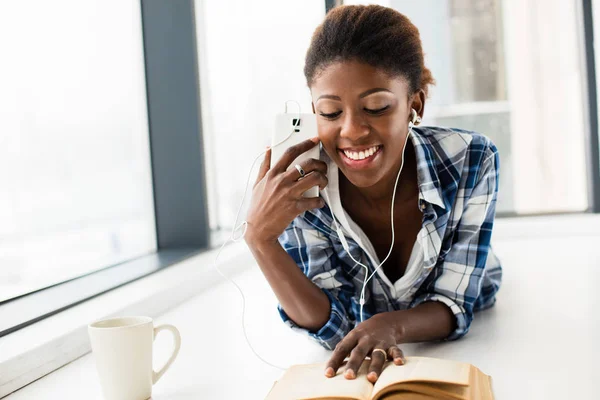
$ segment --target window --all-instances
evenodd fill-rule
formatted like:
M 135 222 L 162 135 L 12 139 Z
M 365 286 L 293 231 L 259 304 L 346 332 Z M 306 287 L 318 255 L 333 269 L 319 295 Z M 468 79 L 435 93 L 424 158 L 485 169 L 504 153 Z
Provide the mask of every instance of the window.
M 85 328 L 89 318 L 99 318 L 103 312 L 92 305 L 61 316 L 69 327 L 60 323 L 30 344 L 30 333 L 46 329 L 41 325 L 21 334 L 19 330 L 111 290 L 168 267 L 208 248 L 209 232 L 204 174 L 193 0 L 170 2 L 123 2 L 119 0 L 98 0 L 92 1 L 60 0 L 52 3 L 36 0 L 24 4 L 0 3 L 0 47 L 4 59 L 0 66 L 0 263 L 0 344 L 12 350 L 0 352 L 0 375 L 10 379 L 0 382 L 0 398 L 90 351 Z M 171 295 L 175 287 L 164 281 L 154 297 L 150 283 L 147 294 L 162 301 L 139 304 L 141 292 L 133 288 L 124 289 L 133 295 L 118 302 L 121 310 L 143 309 L 156 314 L 194 293 Z M 110 299 L 98 298 L 110 308 Z
M 211 223 L 212 229 L 228 236 L 231 232 L 236 213 L 240 205 L 248 176 L 248 170 L 257 154 L 270 144 L 275 114 L 284 112 L 284 103 L 289 99 L 299 101 L 303 112 L 311 112 L 310 94 L 303 73 L 304 59 L 313 31 L 325 16 L 325 2 L 321 0 L 283 2 L 275 0 L 256 2 L 237 0 L 226 2 L 196 0 L 196 24 L 198 37 L 201 93 L 203 107 L 202 114 Z M 251 194 L 251 181 L 247 201 Z M 221 237 L 215 240 L 220 242 L 225 238 Z
M 0 301 L 34 291 L 156 250 L 156 242 L 149 148 L 140 6 L 137 2 L 105 1 L 86 2 L 62 0 L 56 1 L 0 2 L 0 45 L 3 61 L 0 65 L 0 239 Z
M 589 208 L 587 183 L 588 179 L 586 144 L 585 70 L 580 42 L 581 25 L 576 2 L 556 0 L 532 0 L 521 2 L 494 0 L 389 0 L 376 3 L 396 9 L 407 16 L 419 28 L 425 54 L 425 62 L 438 82 L 432 89 L 426 106 L 424 124 L 456 127 L 480 132 L 491 138 L 499 148 L 501 165 L 500 189 L 497 212 L 526 214 L 585 211 Z M 345 4 L 363 2 L 345 1 Z

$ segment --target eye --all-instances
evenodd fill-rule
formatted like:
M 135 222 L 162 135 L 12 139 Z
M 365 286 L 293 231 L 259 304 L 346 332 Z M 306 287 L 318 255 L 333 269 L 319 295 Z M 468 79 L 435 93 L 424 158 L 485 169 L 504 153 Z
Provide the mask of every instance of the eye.
M 363 109 L 368 113 L 374 115 L 379 114 L 383 112 L 389 108 L 390 107 L 389 105 L 379 109 L 373 110 L 366 108 Z
M 340 115 L 341 113 L 341 111 L 339 111 L 337 112 L 328 114 L 322 113 L 320 113 L 320 115 L 328 119 L 333 119 Z

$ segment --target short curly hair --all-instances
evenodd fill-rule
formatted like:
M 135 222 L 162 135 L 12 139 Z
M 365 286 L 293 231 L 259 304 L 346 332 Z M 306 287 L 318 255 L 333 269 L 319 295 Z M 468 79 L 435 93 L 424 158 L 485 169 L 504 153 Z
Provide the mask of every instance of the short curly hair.
M 334 62 L 356 60 L 381 69 L 391 76 L 402 76 L 409 82 L 410 94 L 422 89 L 427 97 L 429 85 L 435 83 L 430 71 L 424 64 L 424 56 L 419 31 L 406 16 L 393 9 L 377 5 L 347 5 L 333 8 L 314 32 L 311 43 L 306 55 L 304 71 L 308 86 L 311 87 L 317 75 L 325 68 Z

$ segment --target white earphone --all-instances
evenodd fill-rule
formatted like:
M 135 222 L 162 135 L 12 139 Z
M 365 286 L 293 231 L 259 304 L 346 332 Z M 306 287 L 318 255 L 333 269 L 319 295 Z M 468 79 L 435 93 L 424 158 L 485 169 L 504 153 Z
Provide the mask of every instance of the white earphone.
M 412 119 L 411 117 L 412 124 L 413 126 L 421 123 L 421 118 L 417 112 L 414 108 L 411 109 L 411 113 Z
M 404 164 L 405 159 L 404 156 L 407 143 L 412 130 L 413 126 L 421 122 L 421 118 L 413 107 L 410 112 L 412 117 L 408 124 L 409 128 L 405 140 L 402 152 L 402 162 L 396 180 L 393 192 L 391 207 L 391 219 L 392 239 L 390 248 L 388 253 L 384 260 L 379 265 L 367 279 L 368 270 L 369 271 L 367 266 L 354 259 L 354 258 L 350 252 L 348 244 L 344 235 L 332 211 L 333 220 L 336 226 L 336 231 L 343 247 L 355 263 L 365 268 L 365 280 L 364 280 L 359 301 L 360 307 L 360 322 L 364 322 L 363 315 L 363 307 L 365 303 L 365 291 L 366 285 L 376 272 L 385 262 L 391 254 L 393 248 L 395 236 L 394 227 L 394 204 L 397 186 Z M 330 200 L 325 188 L 323 192 L 326 195 L 328 203 L 331 204 Z

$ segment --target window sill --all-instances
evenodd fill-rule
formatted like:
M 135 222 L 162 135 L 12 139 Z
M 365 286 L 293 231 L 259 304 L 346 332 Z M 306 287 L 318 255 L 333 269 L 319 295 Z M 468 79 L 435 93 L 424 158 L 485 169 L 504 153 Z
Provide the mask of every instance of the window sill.
M 117 315 L 146 315 L 154 318 L 194 296 L 204 289 L 224 279 L 213 267 L 213 261 L 219 249 L 213 249 L 187 259 L 155 273 L 113 290 L 5 336 L 0 339 L 0 398 L 5 396 L 43 376 L 84 355 L 91 351 L 86 326 L 92 321 Z M 229 276 L 235 275 L 253 265 L 251 253 L 248 252 L 244 242 L 227 245 L 219 257 L 218 265 L 228 264 L 223 273 Z

